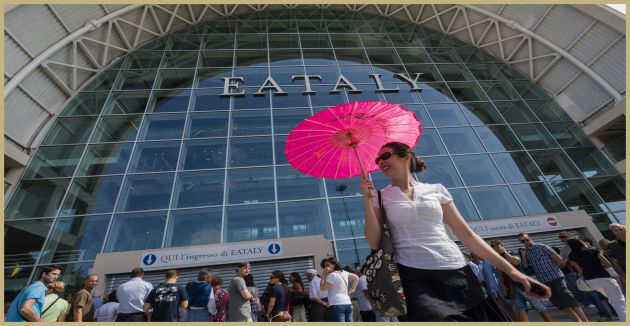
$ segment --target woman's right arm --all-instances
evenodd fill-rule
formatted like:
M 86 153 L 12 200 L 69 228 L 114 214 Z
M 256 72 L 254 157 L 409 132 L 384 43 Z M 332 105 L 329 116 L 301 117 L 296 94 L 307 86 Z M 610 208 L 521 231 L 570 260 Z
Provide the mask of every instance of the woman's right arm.
M 365 220 L 364 231 L 366 239 L 372 249 L 377 250 L 380 245 L 382 234 L 383 216 L 382 218 L 380 210 L 373 207 L 373 200 L 370 194 L 370 189 L 375 189 L 372 181 L 365 177 L 362 177 L 360 184 L 360 189 L 363 194 L 364 204 L 364 216 Z

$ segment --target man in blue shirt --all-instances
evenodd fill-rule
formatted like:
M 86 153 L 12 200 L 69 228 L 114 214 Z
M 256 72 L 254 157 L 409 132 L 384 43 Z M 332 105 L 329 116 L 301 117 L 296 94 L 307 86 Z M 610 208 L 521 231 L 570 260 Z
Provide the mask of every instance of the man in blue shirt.
M 40 316 L 44 303 L 45 293 L 47 289 L 47 284 L 51 283 L 57 280 L 61 273 L 61 268 L 57 266 L 47 266 L 41 271 L 39 279 L 19 293 L 17 297 L 12 302 L 7 313 L 6 322 L 41 322 Z

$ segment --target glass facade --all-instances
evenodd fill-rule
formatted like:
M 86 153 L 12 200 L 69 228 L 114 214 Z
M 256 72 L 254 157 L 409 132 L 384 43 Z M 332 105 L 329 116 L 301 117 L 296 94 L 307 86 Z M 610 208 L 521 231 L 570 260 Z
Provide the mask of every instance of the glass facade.
M 428 170 L 417 178 L 423 182 L 442 183 L 450 190 L 462 215 L 469 221 L 585 209 L 601 229 L 625 215 L 625 180 L 545 91 L 512 68 L 479 49 L 448 36 L 406 22 L 359 13 L 318 10 L 289 10 L 253 14 L 206 22 L 152 41 L 108 67 L 74 96 L 51 127 L 5 208 L 5 275 L 7 292 L 17 290 L 35 270 L 49 263 L 67 264 L 66 280 L 80 279 L 99 253 L 316 235 L 332 240 L 342 264 L 353 265 L 370 251 L 363 236 L 362 202 L 357 179 L 318 179 L 302 174 L 288 165 L 283 153 L 286 136 L 302 120 L 331 106 L 353 101 L 388 101 L 412 110 L 423 123 L 423 132 L 415 151 L 428 162 Z M 400 73 L 410 76 L 423 91 L 413 91 L 411 83 L 393 75 Z M 378 172 L 370 174 L 379 188 L 387 185 L 385 177 Z M 320 75 L 307 82 L 299 75 Z

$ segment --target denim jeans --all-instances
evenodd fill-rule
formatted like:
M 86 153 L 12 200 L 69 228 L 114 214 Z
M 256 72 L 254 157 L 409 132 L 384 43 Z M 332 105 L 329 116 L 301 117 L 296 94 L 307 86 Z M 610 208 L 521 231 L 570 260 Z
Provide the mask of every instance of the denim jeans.
M 212 315 L 205 309 L 201 310 L 195 309 L 197 310 L 188 310 L 187 315 L 187 321 L 190 322 L 211 322 L 212 320 Z
M 333 322 L 352 322 L 353 315 L 352 306 L 351 304 L 347 304 L 343 305 L 332 305 L 328 308 L 330 309 L 330 313 Z

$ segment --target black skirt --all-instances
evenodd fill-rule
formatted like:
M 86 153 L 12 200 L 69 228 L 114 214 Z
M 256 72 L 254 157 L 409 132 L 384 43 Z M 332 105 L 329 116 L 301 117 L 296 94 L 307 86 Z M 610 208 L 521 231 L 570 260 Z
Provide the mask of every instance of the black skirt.
M 427 270 L 412 268 L 398 264 L 401 280 L 407 303 L 407 321 L 511 321 L 510 317 L 506 314 L 492 297 L 487 295 L 483 286 L 468 265 L 462 268 L 451 270 Z

